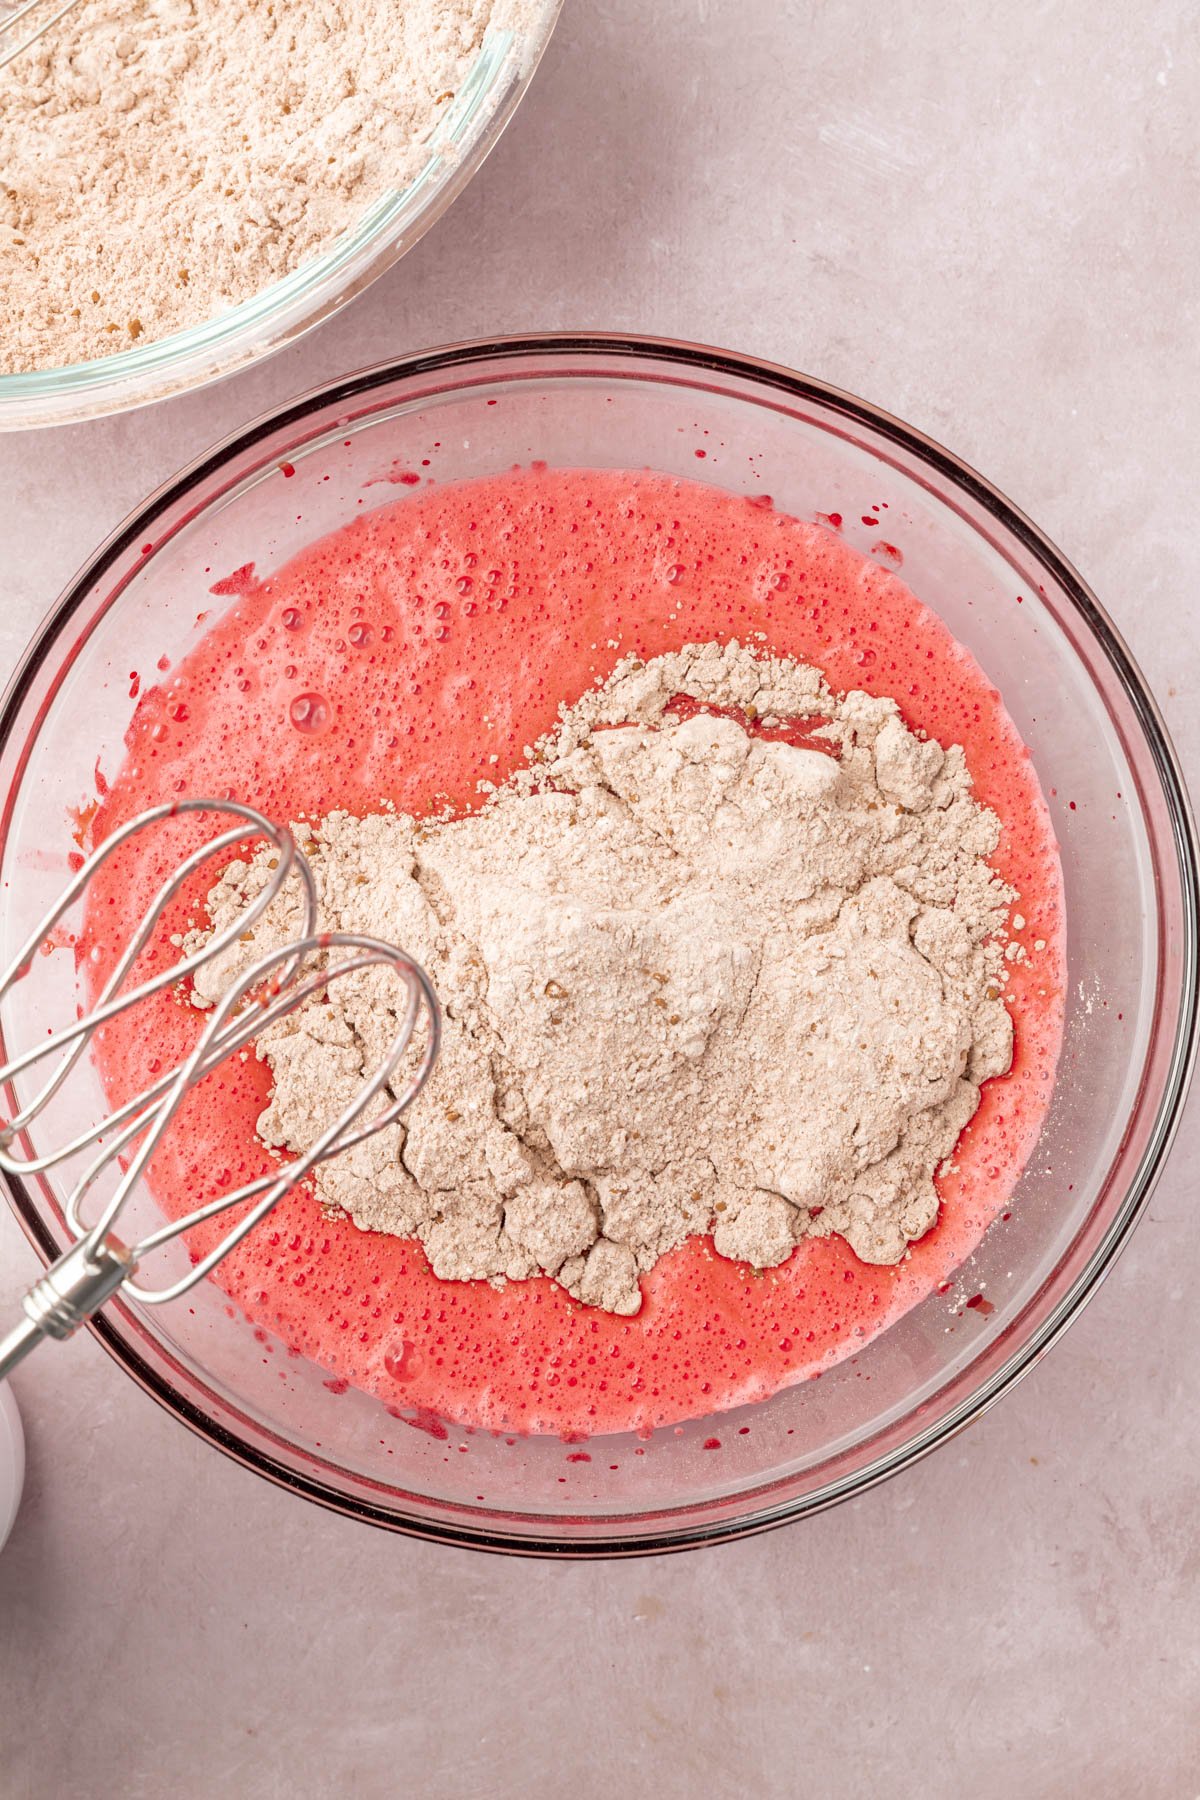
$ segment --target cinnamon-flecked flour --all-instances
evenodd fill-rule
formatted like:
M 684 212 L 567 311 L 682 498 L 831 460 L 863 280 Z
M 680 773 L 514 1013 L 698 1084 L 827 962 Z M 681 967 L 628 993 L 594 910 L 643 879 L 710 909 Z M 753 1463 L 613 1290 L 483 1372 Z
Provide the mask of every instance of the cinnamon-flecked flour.
M 388 191 L 406 186 L 430 154 L 423 144 L 477 57 L 488 25 L 525 27 L 539 0 L 322 0 L 321 4 L 279 4 L 277 0 L 86 0 L 0 74 L 0 374 L 99 358 L 195 324 L 248 298 L 327 247 Z
M 420 1237 L 436 1274 L 448 1279 L 554 1277 L 582 1302 L 624 1314 L 639 1310 L 638 1274 L 690 1235 L 711 1231 L 717 1253 L 764 1268 L 784 1261 L 802 1237 L 840 1232 L 865 1262 L 895 1263 L 938 1215 L 934 1176 L 978 1106 L 980 1082 L 1009 1069 L 1013 1030 L 1003 1002 L 1003 927 L 1013 895 L 987 864 L 1000 836 L 996 817 L 974 801 L 962 751 L 910 734 L 891 699 L 831 693 L 815 668 L 709 642 L 643 663 L 629 659 L 569 709 L 519 772 L 469 816 L 419 821 L 387 812 L 361 819 L 341 812 L 296 828 L 319 883 L 322 928 L 365 932 L 397 942 L 426 965 L 445 1007 L 445 1045 L 431 1080 L 405 1120 L 317 1171 L 316 1196 L 366 1229 Z M 337 985 L 259 1039 L 275 1088 L 258 1128 L 267 1143 L 301 1151 L 357 1089 L 397 1031 L 395 979 L 374 969 Z M 286 892 L 230 954 L 197 974 L 195 1002 L 211 1004 L 233 974 L 298 925 L 296 896 Z M 267 853 L 231 867 L 208 898 L 210 926 L 226 925 L 266 879 Z

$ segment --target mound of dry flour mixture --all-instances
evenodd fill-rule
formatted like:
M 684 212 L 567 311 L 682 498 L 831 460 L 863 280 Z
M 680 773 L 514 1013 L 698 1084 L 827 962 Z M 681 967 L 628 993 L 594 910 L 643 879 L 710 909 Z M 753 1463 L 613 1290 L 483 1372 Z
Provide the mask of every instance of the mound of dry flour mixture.
M 445 1049 L 405 1126 L 392 1128 L 317 1172 L 317 1196 L 366 1228 L 421 1238 L 436 1274 L 448 1279 L 553 1276 L 583 1302 L 626 1314 L 640 1307 L 638 1275 L 691 1234 L 711 1231 L 717 1252 L 761 1267 L 780 1263 L 805 1236 L 841 1232 L 865 1261 L 894 1263 L 936 1220 L 935 1172 L 977 1108 L 980 1082 L 1009 1068 L 1013 1031 L 1003 1003 L 1001 929 L 1012 895 L 987 866 L 1000 834 L 995 816 L 974 802 L 962 752 L 910 734 L 892 700 L 830 693 L 815 669 L 707 643 L 646 663 L 629 660 L 569 710 L 522 771 L 469 816 L 436 821 L 339 814 L 297 830 L 318 879 L 323 926 L 392 938 L 426 965 L 446 1010 Z M 259 1041 L 276 1086 L 258 1129 L 268 1143 L 301 1151 L 355 1091 L 397 1030 L 395 981 L 376 969 L 290 1017 Z M 679 695 L 759 721 L 824 717 L 823 749 L 798 748 L 708 711 L 681 718 L 667 704 Z M 233 866 L 208 898 L 213 926 L 228 923 L 265 878 L 265 856 Z M 242 967 L 299 922 L 286 893 L 236 950 Z M 237 959 L 202 970 L 199 1004 L 221 992 Z
M 539 0 L 322 0 L 321 5 L 269 0 L 83 0 L 74 12 L 0 73 L 0 374 L 101 357 L 197 323 L 248 298 L 326 247 L 387 191 L 407 184 L 428 154 L 420 147 L 476 58 L 488 25 L 525 24 Z

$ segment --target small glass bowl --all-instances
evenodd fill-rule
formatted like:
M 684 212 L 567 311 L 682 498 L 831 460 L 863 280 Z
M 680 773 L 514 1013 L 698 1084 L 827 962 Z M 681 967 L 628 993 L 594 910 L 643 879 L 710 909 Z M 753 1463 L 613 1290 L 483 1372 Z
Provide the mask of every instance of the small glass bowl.
M 343 307 L 416 244 L 462 191 L 497 142 L 532 79 L 556 23 L 563 0 L 537 0 L 523 30 L 489 28 L 474 65 L 429 138 L 427 161 L 404 189 L 380 196 L 353 228 L 320 254 L 242 303 L 195 326 L 101 359 L 0 376 L 0 430 L 64 424 L 131 408 L 209 383 L 276 351 Z
M 1178 1120 L 1196 1043 L 1197 851 L 1187 798 L 1162 722 L 1135 664 L 1095 598 L 1053 545 L 996 490 L 938 445 L 865 403 L 789 370 L 681 343 L 562 335 L 459 345 L 370 370 L 303 398 L 221 443 L 153 495 L 102 547 L 49 614 L 0 703 L 1 962 L 5 963 L 62 886 L 63 860 L 49 854 L 67 812 L 92 790 L 95 763 L 115 767 L 133 708 L 127 672 L 189 647 L 216 568 L 276 566 L 377 499 L 377 471 L 435 460 L 439 481 L 496 473 L 536 457 L 556 466 L 649 467 L 737 492 L 772 494 L 776 508 L 802 517 L 840 512 L 848 540 L 869 553 L 873 534 L 856 521 L 883 497 L 908 582 L 973 653 L 1000 690 L 1039 770 L 1060 842 L 1067 901 L 1069 976 L 1066 1036 L 1052 1107 L 1006 1218 L 991 1228 L 949 1295 L 934 1294 L 846 1362 L 765 1402 L 651 1435 L 594 1438 L 584 1461 L 555 1437 L 504 1438 L 452 1428 L 444 1439 L 411 1429 L 364 1392 L 332 1392 L 321 1370 L 254 1329 L 209 1282 L 175 1305 L 148 1311 L 117 1300 L 92 1329 L 131 1376 L 207 1441 L 274 1481 L 357 1518 L 441 1541 L 524 1553 L 631 1554 L 722 1540 L 812 1513 L 905 1467 L 976 1417 L 1035 1363 L 1097 1288 L 1144 1207 Z M 49 957 L 35 981 L 19 984 L 0 1015 L 5 1055 L 74 1015 L 76 982 L 69 958 Z M 17 1216 L 44 1258 L 63 1249 L 62 1184 L 54 1175 L 8 1183 Z M 96 1076 L 81 1066 L 69 1105 L 90 1119 L 101 1104 Z M 961 1304 L 985 1289 L 991 1310 Z

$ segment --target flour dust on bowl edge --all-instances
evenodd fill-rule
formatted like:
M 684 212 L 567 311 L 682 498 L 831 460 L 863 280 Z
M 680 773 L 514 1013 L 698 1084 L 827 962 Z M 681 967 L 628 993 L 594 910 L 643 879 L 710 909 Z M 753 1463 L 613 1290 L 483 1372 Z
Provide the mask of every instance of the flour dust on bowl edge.
M 486 1549 L 585 1556 L 661 1551 L 731 1538 L 816 1511 L 908 1465 L 979 1414 L 1037 1360 L 1095 1290 L 1136 1222 L 1173 1135 L 1193 1059 L 1196 1017 L 1197 854 L 1186 794 L 1156 707 L 1118 635 L 1080 578 L 1022 514 L 949 453 L 863 402 L 788 370 L 687 344 L 599 335 L 534 337 L 453 346 L 367 371 L 299 400 L 224 441 L 164 487 L 104 545 L 54 608 L 11 682 L 0 718 L 5 956 L 58 890 L 63 870 L 46 866 L 47 821 L 64 820 L 120 757 L 133 706 L 129 674 L 189 650 L 215 575 L 254 561 L 260 574 L 402 488 L 372 485 L 431 463 L 439 483 L 497 473 L 538 459 L 554 467 L 645 468 L 761 498 L 802 519 L 839 516 L 848 542 L 868 555 L 878 543 L 869 508 L 887 499 L 889 550 L 902 553 L 904 579 L 972 653 L 1001 694 L 1037 768 L 1059 841 L 1065 886 L 1069 972 L 1065 1045 L 1042 1137 L 1008 1207 L 946 1293 L 934 1293 L 844 1362 L 761 1403 L 649 1434 L 600 1436 L 574 1449 L 559 1438 L 420 1429 L 254 1330 L 210 1283 L 155 1315 L 123 1302 L 107 1307 L 96 1335 L 139 1383 L 207 1440 L 269 1478 L 347 1514 L 413 1534 Z M 17 987 L 1 1021 L 6 1046 L 29 1042 L 75 1006 L 74 970 L 55 956 L 34 1009 Z M 65 1248 L 60 1195 L 50 1177 L 9 1183 L 14 1210 L 43 1258 Z M 73 1106 L 96 1108 L 86 1080 Z
M 473 64 L 427 140 L 428 156 L 403 186 L 380 195 L 353 226 L 319 253 L 245 300 L 194 325 L 94 360 L 0 375 L 0 431 L 63 424 L 133 408 L 215 381 L 280 349 L 345 306 L 412 248 L 457 198 L 494 148 L 529 87 L 558 19 L 563 0 L 531 0 L 513 25 L 490 27 Z

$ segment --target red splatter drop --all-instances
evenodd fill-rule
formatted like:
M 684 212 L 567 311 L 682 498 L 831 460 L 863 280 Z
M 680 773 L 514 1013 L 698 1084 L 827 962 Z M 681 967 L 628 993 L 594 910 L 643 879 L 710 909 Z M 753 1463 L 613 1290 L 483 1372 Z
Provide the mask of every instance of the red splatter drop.
M 431 1409 L 423 1406 L 416 1409 L 414 1416 L 397 1415 L 402 1423 L 427 1434 L 437 1440 L 444 1441 L 448 1438 L 448 1431 L 444 1420 Z
M 259 584 L 255 576 L 255 561 L 249 561 L 211 585 L 209 592 L 216 596 L 244 598 L 255 592 Z M 205 616 L 198 615 L 198 622 Z

